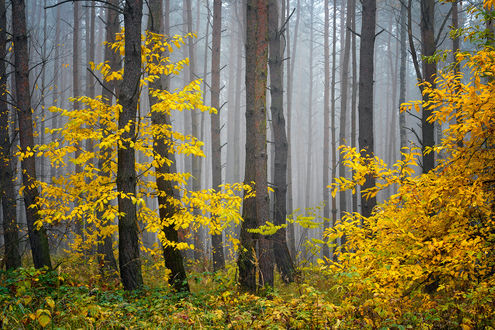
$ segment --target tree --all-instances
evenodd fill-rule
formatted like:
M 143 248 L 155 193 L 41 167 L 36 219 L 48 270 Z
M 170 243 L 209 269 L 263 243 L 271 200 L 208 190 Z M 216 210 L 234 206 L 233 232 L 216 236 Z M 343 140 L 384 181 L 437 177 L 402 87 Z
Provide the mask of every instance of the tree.
M 179 199 L 179 193 L 174 187 L 173 182 L 166 180 L 166 176 L 174 172 L 172 169 L 172 165 L 167 162 L 167 158 L 175 164 L 175 158 L 171 152 L 171 141 L 158 134 L 153 137 L 153 148 L 154 158 L 156 162 L 155 168 L 156 174 L 156 184 L 158 192 L 158 203 L 160 220 L 164 224 L 178 212 L 177 208 L 171 200 L 171 198 Z M 171 272 L 168 283 L 178 291 L 189 291 L 183 258 L 179 250 L 172 246 L 164 245 L 163 250 L 163 254 L 165 261 L 165 265 Z M 159 101 L 157 97 L 153 96 L 153 90 L 169 90 L 169 83 L 168 74 L 164 77 L 156 72 L 152 71 L 151 74 L 158 74 L 156 78 L 150 82 L 149 89 L 150 89 L 149 98 L 152 124 L 158 127 L 171 125 L 170 115 L 167 112 L 153 111 Z M 150 3 L 151 14 L 148 20 L 148 31 L 155 34 L 159 34 L 161 29 L 162 21 L 162 4 L 161 0 L 152 0 Z M 173 225 L 163 225 L 163 232 L 167 240 L 175 244 L 179 243 L 178 232 Z M 169 1 L 166 1 L 165 16 L 165 24 L 164 31 L 168 36 L 169 30 Z M 151 48 L 160 47 L 151 39 L 150 44 Z M 168 48 L 166 48 L 165 58 L 169 56 Z M 161 64 L 155 59 L 153 64 L 158 65 Z
M 324 136 L 323 147 L 323 199 L 324 207 L 323 211 L 324 225 L 324 231 L 330 226 L 326 219 L 330 219 L 330 197 L 326 182 L 329 182 L 329 173 L 330 169 L 329 158 L 330 151 L 329 144 L 330 143 L 329 138 L 330 111 L 329 107 L 330 81 L 330 65 L 329 42 L 329 0 L 325 0 L 324 3 L 324 102 L 323 106 L 324 118 L 323 125 L 324 131 L 323 138 Z M 330 257 L 329 249 L 327 243 L 323 247 L 323 257 L 328 258 Z
M 273 218 L 275 226 L 285 226 L 287 214 L 286 208 L 287 196 L 287 162 L 288 146 L 285 128 L 285 120 L 283 112 L 283 71 L 282 67 L 283 55 L 281 48 L 281 40 L 283 32 L 279 26 L 279 10 L 276 0 L 270 0 L 268 4 L 269 44 L 270 89 L 271 97 L 271 110 L 274 140 L 275 145 L 274 168 L 274 197 L 275 197 Z M 273 252 L 277 266 L 285 282 L 293 282 L 294 266 L 288 249 L 285 228 L 281 228 L 272 236 L 273 246 Z
M 241 247 L 238 260 L 240 286 L 253 292 L 258 287 L 273 287 L 273 259 L 270 239 L 264 235 L 249 231 L 264 225 L 268 218 L 267 163 L 266 140 L 266 90 L 268 47 L 267 35 L 268 31 L 268 8 L 266 0 L 248 0 L 246 6 L 246 22 L 249 27 L 246 32 L 246 145 L 245 184 L 255 183 L 255 197 L 245 199 L 243 205 L 243 222 L 240 235 Z M 260 277 L 257 284 L 256 280 L 256 274 L 259 270 Z
M 38 268 L 46 267 L 51 268 L 51 262 L 49 249 L 48 238 L 39 213 L 39 209 L 36 203 L 39 193 L 36 183 L 36 169 L 34 153 L 34 139 L 29 77 L 29 56 L 27 44 L 28 39 L 26 25 L 24 0 L 12 0 L 12 20 L 15 62 L 16 108 L 19 126 L 20 149 L 20 153 L 23 187 L 21 188 L 24 200 L 29 237 L 34 266 Z
M 114 43 L 116 34 L 120 31 L 120 26 L 118 14 L 113 8 L 106 8 L 106 15 L 105 38 L 107 44 L 104 50 L 104 62 L 108 63 L 110 71 L 118 71 L 120 66 L 119 61 L 119 56 L 112 50 L 110 45 Z M 117 265 L 113 251 L 113 243 L 112 234 L 97 237 L 98 244 L 97 248 L 98 256 L 98 263 L 100 266 L 100 271 L 105 278 L 110 275 L 114 276 L 118 271 Z M 98 162 L 97 167 L 105 177 L 111 178 L 111 160 L 112 148 L 106 147 L 101 147 L 99 153 Z M 112 81 L 104 81 L 102 87 L 102 101 L 106 106 L 111 106 L 116 84 Z M 97 210 L 96 217 L 102 222 L 102 227 L 107 228 L 111 223 L 110 219 L 105 219 L 104 214 L 104 208 Z M 118 6 L 118 0 L 110 0 L 109 5 Z M 102 122 L 102 128 L 104 132 L 108 132 L 108 126 Z M 102 141 L 106 138 L 108 134 L 103 134 Z
M 373 110 L 373 94 L 374 84 L 373 80 L 374 64 L 375 23 L 376 21 L 376 0 L 363 0 L 362 5 L 362 20 L 361 39 L 360 58 L 359 81 L 359 103 L 358 107 L 359 117 L 359 147 L 363 155 L 373 155 L 374 151 Z M 374 197 L 368 198 L 361 192 L 361 197 L 362 215 L 366 217 L 370 215 L 374 206 L 376 205 L 376 200 Z M 369 189 L 375 185 L 375 181 L 374 177 L 370 175 L 363 186 L 363 189 Z
M 136 209 L 136 204 L 132 200 L 136 195 L 135 150 L 133 146 L 135 141 L 137 107 L 140 87 L 141 65 L 141 40 L 142 0 L 126 0 L 124 10 L 125 47 L 124 68 L 124 76 L 119 88 L 118 99 L 119 104 L 122 108 L 119 118 L 118 128 L 122 131 L 121 137 L 122 141 L 118 148 L 117 191 L 119 192 L 118 202 L 119 214 L 119 262 L 121 279 L 125 290 L 134 290 L 141 287 L 143 283 L 139 253 L 139 244 Z
M 213 108 L 217 109 L 217 112 L 211 114 L 211 126 L 212 170 L 212 185 L 214 189 L 219 189 L 222 182 L 221 150 L 220 133 L 220 50 L 221 46 L 222 0 L 214 0 L 213 15 L 212 48 L 212 67 L 211 90 L 211 104 Z M 225 267 L 225 263 L 223 251 L 222 238 L 222 232 L 212 234 L 213 264 L 214 270 L 216 271 Z
M 7 100 L 7 74 L 6 70 L 7 56 L 6 46 L 7 44 L 7 33 L 6 29 L 7 21 L 5 4 L 5 0 L 1 0 L 0 3 L 0 158 L 0 196 L 2 203 L 2 208 L 5 252 L 5 263 L 6 269 L 13 269 L 21 266 L 21 258 L 19 252 L 19 244 L 16 209 L 16 198 L 14 188 L 14 175 L 12 165 L 11 140 L 9 134 L 9 112 Z

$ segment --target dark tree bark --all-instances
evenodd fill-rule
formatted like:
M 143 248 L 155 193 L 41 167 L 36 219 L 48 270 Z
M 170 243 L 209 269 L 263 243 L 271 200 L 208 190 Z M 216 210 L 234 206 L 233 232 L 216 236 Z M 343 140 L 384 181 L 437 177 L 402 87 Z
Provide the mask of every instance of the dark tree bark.
M 118 124 L 119 130 L 123 130 L 121 137 L 121 144 L 118 148 L 117 183 L 117 191 L 120 193 L 118 199 L 119 223 L 119 261 L 121 278 L 125 290 L 134 290 L 140 288 L 143 283 L 139 253 L 139 241 L 137 223 L 136 204 L 132 202 L 131 197 L 136 197 L 136 186 L 135 151 L 131 144 L 135 140 L 136 130 L 136 119 L 141 71 L 141 42 L 142 0 L 126 0 L 124 10 L 125 45 L 124 74 L 118 95 L 119 103 L 122 107 Z
M 268 14 L 269 24 L 269 55 L 270 77 L 271 107 L 272 122 L 275 147 L 274 163 L 275 167 L 274 176 L 274 188 L 275 192 L 274 213 L 273 217 L 275 225 L 286 225 L 287 177 L 287 161 L 288 147 L 283 109 L 283 53 L 281 49 L 281 39 L 283 31 L 279 30 L 279 18 L 277 0 L 269 0 L 269 10 Z M 294 267 L 287 244 L 285 227 L 275 233 L 272 237 L 275 261 L 283 279 L 286 283 L 294 281 Z
M 174 205 L 173 200 L 179 198 L 179 192 L 174 189 L 173 182 L 165 179 L 166 175 L 174 172 L 172 168 L 164 160 L 169 159 L 175 164 L 175 159 L 170 149 L 171 145 L 171 141 L 162 136 L 154 136 L 153 147 L 155 158 L 160 166 L 156 166 L 156 179 L 158 194 L 159 215 L 162 223 L 167 223 L 178 211 Z M 169 279 L 169 284 L 176 290 L 180 292 L 188 292 L 189 288 L 182 255 L 179 250 L 172 246 L 163 246 L 163 252 L 165 261 L 165 265 L 171 272 Z M 162 4 L 161 0 L 149 0 L 151 16 L 148 20 L 148 31 L 155 33 L 160 33 L 162 22 Z M 152 124 L 159 126 L 163 125 L 171 127 L 170 115 L 157 111 L 153 111 L 153 106 L 160 101 L 154 97 L 149 93 L 149 98 Z M 173 243 L 179 243 L 177 230 L 171 225 L 167 225 L 163 227 L 163 231 L 167 240 Z M 169 89 L 169 78 L 166 76 L 149 83 L 149 88 L 154 90 Z M 165 0 L 165 25 L 163 29 L 166 36 L 169 34 L 169 6 L 170 0 Z M 168 50 L 162 56 L 169 57 Z
M 433 56 L 436 50 L 434 27 L 435 17 L 435 0 L 421 0 L 421 26 L 422 56 L 424 57 Z M 434 146 L 435 141 L 434 132 L 434 123 L 427 122 L 427 118 L 432 114 L 428 107 L 423 107 L 422 116 L 422 140 L 423 162 L 423 173 L 427 173 L 434 168 L 435 162 L 434 152 L 430 152 L 426 155 L 425 150 Z M 432 88 L 435 88 L 435 84 L 434 80 L 436 72 L 436 62 L 434 61 L 422 60 L 423 73 L 423 77 L 425 81 L 431 84 Z M 423 104 L 429 101 L 429 95 L 423 95 Z
M 11 143 L 9 133 L 9 113 L 7 101 L 7 76 L 6 72 L 7 54 L 6 48 L 7 42 L 6 24 L 7 22 L 5 0 L 0 0 L 0 158 L 0 197 L 2 201 L 2 207 L 4 238 L 5 262 L 6 269 L 14 269 L 21 266 L 21 259 L 19 251 L 19 245 L 16 209 L 16 197 L 14 189 L 14 176 L 12 164 Z
M 221 46 L 222 0 L 214 0 L 213 15 L 212 48 L 212 59 L 211 98 L 211 106 L 218 110 L 216 114 L 211 114 L 211 126 L 212 170 L 212 185 L 214 189 L 219 189 L 222 182 L 221 153 L 220 128 L 220 50 Z M 225 262 L 222 243 L 222 233 L 216 235 L 212 235 L 213 263 L 214 270 L 216 271 L 225 267 Z
M 25 13 L 25 4 L 24 0 L 12 0 L 12 20 L 14 45 L 15 63 L 16 107 L 19 125 L 20 150 L 24 153 L 33 150 L 34 144 L 32 110 L 31 105 L 28 62 L 29 58 L 27 43 L 27 35 Z M 24 189 L 23 194 L 31 249 L 35 268 L 41 268 L 45 266 L 51 269 L 51 264 L 47 234 L 43 225 L 39 226 L 41 220 L 36 203 L 39 193 L 35 183 L 36 181 L 36 168 L 34 155 L 23 158 L 21 162 L 22 177 Z
M 238 261 L 240 285 L 244 288 L 252 291 L 256 289 L 256 273 L 258 270 L 260 275 L 258 287 L 273 287 L 273 252 L 271 247 L 272 243 L 268 236 L 251 234 L 246 230 L 264 225 L 269 216 L 269 209 L 267 185 L 266 119 L 266 90 L 268 47 L 267 35 L 268 31 L 268 11 L 267 0 L 248 0 L 246 8 L 246 20 L 248 28 L 246 32 L 246 144 L 245 183 L 250 185 L 254 180 L 256 194 L 255 198 L 248 198 L 244 200 L 243 209 L 243 215 L 244 221 L 241 228 L 241 250 Z M 259 270 L 255 265 L 259 264 Z
M 329 0 L 324 0 L 324 101 L 323 108 L 324 116 L 323 127 L 324 131 L 323 152 L 323 199 L 324 207 L 323 211 L 324 223 L 324 230 L 328 229 L 329 225 L 328 219 L 330 218 L 330 201 L 329 190 L 327 187 L 330 182 L 329 177 L 330 166 L 329 165 L 329 156 L 330 152 L 329 145 L 329 123 L 330 111 L 329 107 L 330 81 L 330 70 L 329 37 Z M 327 244 L 324 243 L 322 252 L 324 258 L 330 258 L 329 248 Z
M 376 0 L 363 0 L 362 5 L 362 20 L 359 77 L 359 103 L 358 107 L 359 117 L 359 146 L 362 156 L 373 156 L 374 152 L 373 123 L 373 95 L 374 83 L 373 79 L 374 67 L 375 21 L 376 23 Z M 376 198 L 366 198 L 361 194 L 362 215 L 366 217 L 370 216 L 373 208 L 376 204 Z M 370 174 L 366 179 L 363 190 L 375 186 L 375 178 Z
M 351 44 L 352 66 L 352 83 L 351 106 L 351 145 L 353 148 L 357 147 L 357 131 L 356 127 L 357 117 L 357 105 L 358 85 L 357 68 L 356 35 L 355 33 L 351 33 Z M 349 0 L 349 6 L 352 6 L 353 9 L 349 12 L 351 16 L 351 30 L 356 32 L 356 6 L 355 0 Z M 352 199 L 352 212 L 358 212 L 358 193 L 356 189 L 356 193 L 352 194 L 351 201 Z

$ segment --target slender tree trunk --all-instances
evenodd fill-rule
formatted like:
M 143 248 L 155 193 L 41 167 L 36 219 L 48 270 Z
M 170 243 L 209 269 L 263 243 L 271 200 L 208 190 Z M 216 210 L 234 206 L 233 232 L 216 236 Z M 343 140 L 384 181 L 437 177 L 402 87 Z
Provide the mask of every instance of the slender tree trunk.
M 122 108 L 119 118 L 118 126 L 123 132 L 121 136 L 121 144 L 118 148 L 117 181 L 117 190 L 120 194 L 118 198 L 119 224 L 119 261 L 121 277 L 125 290 L 132 290 L 140 288 L 143 283 L 139 253 L 139 241 L 137 223 L 136 204 L 132 202 L 131 197 L 136 197 L 135 149 L 130 145 L 135 141 L 136 129 L 135 125 L 141 72 L 141 42 L 142 0 L 126 0 L 124 10 L 125 45 L 124 74 L 120 88 L 118 101 Z
M 292 150 L 291 152 L 292 144 L 291 140 L 292 126 L 292 107 L 293 85 L 293 76 L 294 72 L 297 46 L 298 33 L 299 29 L 300 15 L 301 8 L 300 4 L 300 0 L 298 0 L 296 10 L 296 19 L 295 23 L 293 44 L 291 49 L 291 39 L 289 26 L 287 26 L 287 55 L 288 59 L 287 72 L 287 129 L 288 151 L 287 183 L 287 213 L 292 215 L 293 207 L 293 192 L 292 188 L 293 186 L 292 182 L 293 178 L 292 173 Z M 295 227 L 293 223 L 289 223 L 288 228 L 289 249 L 293 258 L 296 258 L 296 248 L 295 239 L 296 241 Z M 290 4 L 287 7 L 287 18 L 290 14 Z
M 287 178 L 287 159 L 288 147 L 285 126 L 285 120 L 283 110 L 283 54 L 281 48 L 281 41 L 282 33 L 279 29 L 279 12 L 277 4 L 277 0 L 269 0 L 269 10 L 268 14 L 269 24 L 269 49 L 271 107 L 272 120 L 275 148 L 274 162 L 275 167 L 274 176 L 274 188 L 275 192 L 274 215 L 273 217 L 275 225 L 286 225 Z M 286 233 L 285 228 L 281 228 L 272 236 L 275 261 L 284 281 L 289 282 L 293 282 L 294 266 L 287 246 Z
M 313 88 L 313 56 L 314 30 L 313 26 L 314 18 L 314 0 L 310 0 L 309 6 L 310 8 L 310 28 L 309 51 L 309 76 L 308 107 L 308 114 L 307 147 L 306 167 L 305 196 L 305 208 L 309 208 L 311 193 L 311 179 L 312 169 L 311 171 L 312 163 L 312 129 L 313 131 L 312 122 L 312 116 Z M 303 232 L 307 235 L 307 229 Z
M 436 50 L 434 27 L 435 17 L 435 0 L 421 0 L 421 28 L 422 50 L 422 56 L 426 57 L 433 56 Z M 435 164 L 434 152 L 429 152 L 425 155 L 426 148 L 432 148 L 435 142 L 434 131 L 434 123 L 428 122 L 427 118 L 432 114 L 428 107 L 424 107 L 422 113 L 422 140 L 423 162 L 423 173 L 426 173 L 433 169 Z M 436 61 L 432 61 L 422 60 L 423 72 L 423 77 L 426 82 L 430 83 L 432 88 L 435 88 Z M 429 101 L 429 95 L 423 95 L 423 104 Z
M 16 102 L 19 127 L 20 147 L 21 152 L 26 153 L 34 148 L 33 123 L 30 93 L 29 74 L 29 68 L 28 63 L 29 59 L 24 0 L 12 0 L 12 19 L 15 62 L 15 79 L 17 103 Z M 25 158 L 21 161 L 22 177 L 24 189 L 23 193 L 30 244 L 35 268 L 41 268 L 45 266 L 51 269 L 51 264 L 48 240 L 45 228 L 42 224 L 42 220 L 38 213 L 38 207 L 36 203 L 39 193 L 35 183 L 36 181 L 36 168 L 34 155 Z M 37 225 L 41 222 L 41 226 Z
M 97 249 L 98 255 L 98 262 L 100 267 L 100 271 L 103 277 L 115 277 L 118 271 L 117 264 L 113 251 L 113 242 L 112 235 L 98 236 L 98 245 Z M 106 8 L 106 41 L 110 43 L 115 42 L 115 36 L 120 30 L 120 26 L 118 14 L 114 9 Z M 103 176 L 110 178 L 111 174 L 110 165 L 111 167 L 111 156 L 112 152 L 111 148 L 101 148 L 99 152 L 98 168 Z M 107 44 L 104 49 L 104 62 L 108 63 L 111 71 L 116 71 L 120 68 L 119 57 Z M 102 90 L 102 99 L 108 106 L 112 105 L 113 92 L 115 89 L 115 82 L 104 82 Z M 100 220 L 102 229 L 112 223 L 104 217 L 104 207 L 100 210 L 97 210 L 96 217 Z M 109 3 L 116 6 L 118 5 L 118 0 L 110 0 Z M 103 131 L 106 132 L 107 128 L 102 126 Z
M 336 175 L 337 169 L 337 152 L 336 129 L 336 112 L 335 105 L 336 101 L 335 98 L 336 76 L 336 46 L 337 42 L 336 35 L 337 26 L 336 22 L 337 18 L 337 0 L 334 0 L 333 5 L 333 23 L 332 30 L 333 28 L 332 37 L 332 67 L 331 90 L 331 135 L 332 155 L 331 176 L 332 182 L 335 182 Z M 334 227 L 336 223 L 337 219 L 337 207 L 336 198 L 332 196 L 332 227 Z M 333 257 L 334 259 L 336 255 L 334 253 Z
M 212 107 L 218 110 L 216 114 L 211 114 L 211 123 L 212 173 L 212 185 L 214 189 L 219 189 L 222 182 L 221 155 L 220 126 L 220 50 L 221 46 L 222 0 L 214 0 L 213 17 L 212 46 L 212 60 L 211 99 Z M 213 262 L 214 270 L 216 271 L 225 267 L 225 262 L 222 243 L 222 232 L 216 235 L 212 235 Z
M 267 40 L 268 28 L 267 0 L 248 0 L 246 8 L 246 20 L 248 28 L 246 35 L 246 150 L 245 183 L 249 184 L 254 181 L 255 185 L 256 197 L 244 199 L 243 210 L 244 221 L 241 228 L 241 241 L 242 249 L 240 253 L 238 262 L 240 283 L 243 288 L 254 291 L 257 285 L 261 287 L 273 287 L 273 261 L 271 241 L 267 236 L 250 233 L 246 230 L 264 225 L 269 216 L 268 212 L 267 169 L 266 130 L 266 91 L 268 44 Z M 259 270 L 260 279 L 256 284 L 256 274 Z
M 329 0 L 324 0 L 324 102 L 323 106 L 324 118 L 323 127 L 324 131 L 323 136 L 324 136 L 323 147 L 323 199 L 324 207 L 323 211 L 324 223 L 324 231 L 328 229 L 329 225 L 330 211 L 329 189 L 327 187 L 330 182 L 329 177 L 330 166 L 329 165 L 329 156 L 330 152 L 329 147 L 329 121 L 330 113 L 329 104 L 330 82 L 330 70 L 329 37 Z M 327 244 L 324 244 L 322 253 L 324 258 L 330 258 L 329 248 Z
M 192 157 L 192 168 L 191 172 L 192 176 L 192 191 L 199 191 L 201 188 L 201 157 Z M 187 44 L 188 44 L 189 64 L 189 82 L 197 79 L 195 75 L 196 70 L 194 39 L 189 38 Z M 200 131 L 200 116 L 198 111 L 193 110 L 191 113 L 191 135 L 199 139 Z M 199 260 L 204 254 L 204 245 L 202 241 L 201 242 L 200 227 L 197 232 L 194 233 L 194 240 L 195 244 L 194 255 L 195 260 Z M 187 33 L 193 33 L 192 20 L 192 9 L 191 0 L 184 0 L 187 21 L 186 19 Z M 195 210 L 196 214 L 197 210 Z
M 373 156 L 374 152 L 373 123 L 373 97 L 374 83 L 373 79 L 374 67 L 374 54 L 375 34 L 376 12 L 376 0 L 363 0 L 361 40 L 360 57 L 359 90 L 359 104 L 358 108 L 359 114 L 359 147 L 363 156 Z M 367 198 L 361 195 L 362 215 L 366 217 L 370 217 L 373 208 L 376 204 L 376 198 Z M 366 179 L 363 190 L 375 186 L 375 178 L 370 174 Z
M 9 113 L 7 101 L 7 81 L 6 68 L 7 50 L 6 52 L 7 38 L 6 28 L 7 22 L 5 0 L 0 0 L 0 155 L 1 159 L 0 164 L 0 197 L 2 202 L 3 227 L 5 258 L 5 263 L 6 269 L 14 269 L 21 266 L 21 259 L 19 249 L 19 245 L 16 209 L 16 195 L 14 189 L 14 176 L 12 164 L 11 143 L 9 133 Z
M 351 146 L 355 149 L 357 146 L 357 140 L 356 142 L 357 134 L 356 130 L 357 114 L 357 104 L 358 86 L 357 67 L 356 40 L 356 36 L 353 32 L 351 35 L 351 43 L 352 65 L 352 84 L 351 91 L 352 89 L 351 98 Z M 356 32 L 356 9 L 355 0 L 349 0 L 354 10 L 350 11 L 351 17 L 351 30 Z M 352 194 L 352 212 L 358 212 L 358 193 L 356 189 L 356 192 Z M 354 172 L 351 174 L 354 175 Z
M 341 26 L 341 30 L 345 28 L 345 32 L 341 35 L 345 37 L 344 43 L 341 73 L 340 106 L 339 145 L 346 145 L 347 116 L 349 73 L 350 47 L 350 31 L 348 28 L 351 24 L 351 16 L 354 9 L 351 5 L 353 5 L 353 2 L 349 1 L 347 7 L 345 26 Z M 339 195 L 340 218 L 343 219 L 344 214 L 347 210 L 347 191 L 341 191 Z M 346 168 L 343 161 L 343 155 L 341 155 L 339 165 L 339 177 L 346 177 Z M 342 236 L 342 243 L 346 242 L 346 236 Z
M 81 96 L 80 89 L 80 79 L 79 68 L 80 62 L 79 37 L 80 23 L 79 6 L 81 5 L 77 1 L 73 3 L 73 32 L 72 55 L 72 85 L 73 89 L 72 93 L 74 98 L 77 98 Z M 75 230 L 77 235 L 81 236 L 82 241 L 84 241 L 83 224 L 84 219 L 80 218 L 75 218 Z M 81 154 L 81 146 L 78 142 L 75 146 L 76 150 L 75 155 L 76 160 Z M 76 162 L 75 169 L 76 174 L 82 172 L 82 166 Z M 80 109 L 80 103 L 74 100 L 73 105 L 73 111 Z
M 175 159 L 170 149 L 170 142 L 163 136 L 154 136 L 153 147 L 155 158 L 160 166 L 156 166 L 156 180 L 158 192 L 158 201 L 159 215 L 162 223 L 166 224 L 178 211 L 173 202 L 169 198 L 179 199 L 179 193 L 174 187 L 173 182 L 165 179 L 166 174 L 173 173 L 172 169 L 164 159 L 168 159 L 175 163 Z M 165 246 L 163 252 L 165 261 L 165 265 L 171 272 L 169 279 L 169 283 L 175 290 L 185 292 L 189 291 L 185 269 L 182 256 L 179 250 L 172 246 Z M 155 33 L 160 33 L 162 20 L 162 4 L 161 0 L 149 0 L 151 16 L 148 20 L 148 31 Z M 171 128 L 171 123 L 170 116 L 166 113 L 159 111 L 154 111 L 153 106 L 159 101 L 149 93 L 149 100 L 151 111 L 151 116 L 152 124 L 158 126 L 167 126 Z M 178 232 L 174 227 L 172 223 L 163 227 L 163 231 L 167 240 L 173 243 L 179 243 Z M 163 79 L 158 79 L 150 83 L 149 88 L 156 90 L 169 88 L 169 77 L 164 75 Z M 165 0 L 165 25 L 163 30 L 165 35 L 169 34 L 169 9 L 170 0 Z M 168 50 L 162 56 L 169 57 Z
M 60 96 L 59 86 L 60 74 L 59 76 L 60 64 L 60 24 L 59 24 L 61 17 L 61 6 L 57 6 L 56 17 L 55 37 L 54 56 L 53 78 L 54 80 L 52 98 L 52 106 L 57 107 L 59 103 L 58 101 Z M 58 124 L 58 115 L 55 113 L 51 113 L 51 128 L 57 128 Z M 50 177 L 52 181 L 56 175 L 56 167 L 51 165 L 50 170 Z M 51 135 L 53 143 L 57 139 L 58 133 L 57 135 L 54 131 Z
M 407 13 L 407 9 L 405 4 L 401 3 L 400 14 L 400 57 L 399 80 L 399 106 L 406 101 L 406 70 L 407 50 L 406 46 L 407 24 L 406 17 Z M 406 118 L 406 112 L 400 112 L 399 108 L 399 121 L 400 143 L 400 149 L 407 147 Z M 404 156 L 401 156 L 401 159 L 404 160 Z

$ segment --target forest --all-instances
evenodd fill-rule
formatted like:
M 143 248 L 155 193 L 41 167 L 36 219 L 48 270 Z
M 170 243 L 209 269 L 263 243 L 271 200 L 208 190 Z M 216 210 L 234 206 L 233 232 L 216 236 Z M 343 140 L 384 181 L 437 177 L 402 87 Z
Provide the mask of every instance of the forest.
M 495 0 L 0 0 L 0 329 L 102 329 L 181 328 L 288 329 L 495 329 Z

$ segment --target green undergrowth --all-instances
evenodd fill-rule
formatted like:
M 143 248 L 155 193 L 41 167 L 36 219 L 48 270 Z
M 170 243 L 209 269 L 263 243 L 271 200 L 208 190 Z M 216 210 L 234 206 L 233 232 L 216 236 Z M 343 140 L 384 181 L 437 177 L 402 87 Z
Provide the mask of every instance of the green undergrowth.
M 0 329 L 145 329 L 154 328 L 177 329 L 325 329 L 348 329 L 352 328 L 387 329 L 435 329 L 450 328 L 444 316 L 457 307 L 453 305 L 444 310 L 436 309 L 405 309 L 395 313 L 393 317 L 381 310 L 381 304 L 372 305 L 373 297 L 350 292 L 331 276 L 308 269 L 301 271 L 296 282 L 286 285 L 277 278 L 275 290 L 256 295 L 240 291 L 228 270 L 216 273 L 206 272 L 191 272 L 189 279 L 191 294 L 174 293 L 153 272 L 146 272 L 146 285 L 142 290 L 131 292 L 123 291 L 118 281 L 103 281 L 81 265 L 81 269 L 59 268 L 55 271 L 26 268 L 0 273 Z M 399 305 L 390 300 L 391 307 L 396 311 Z M 475 323 L 465 329 L 477 328 Z M 348 275 L 341 273 L 340 277 Z
M 222 274 L 204 273 L 195 273 L 189 280 L 192 290 L 190 294 L 175 293 L 164 287 L 147 287 L 135 292 L 124 292 L 122 289 L 99 285 L 91 285 L 86 281 L 75 280 L 71 274 L 30 268 L 24 268 L 13 271 L 0 273 L 0 313 L 1 327 L 19 329 L 46 328 L 93 328 L 97 329 L 128 328 L 148 328 L 153 327 L 174 329 L 193 328 L 324 328 L 338 324 L 339 316 L 336 306 L 323 298 L 323 293 L 308 285 L 302 284 L 283 286 L 280 291 L 275 291 L 259 296 L 239 291 L 234 287 L 226 287 Z

